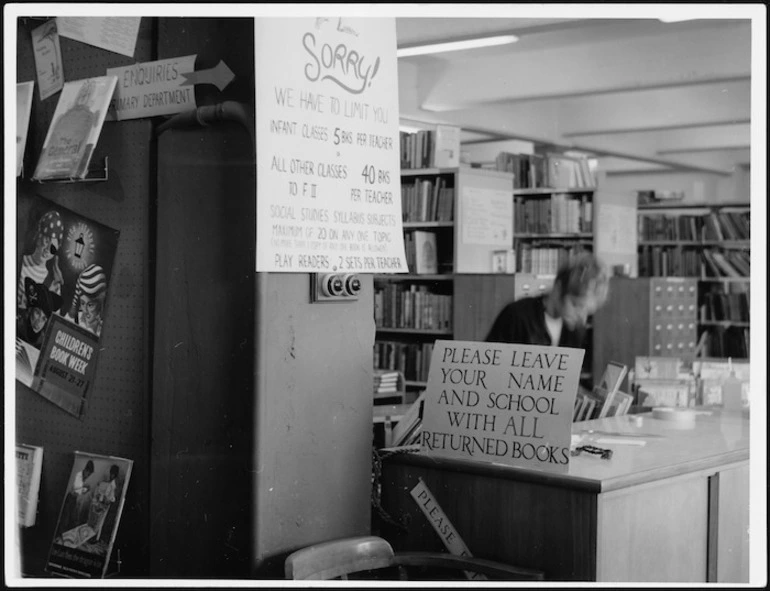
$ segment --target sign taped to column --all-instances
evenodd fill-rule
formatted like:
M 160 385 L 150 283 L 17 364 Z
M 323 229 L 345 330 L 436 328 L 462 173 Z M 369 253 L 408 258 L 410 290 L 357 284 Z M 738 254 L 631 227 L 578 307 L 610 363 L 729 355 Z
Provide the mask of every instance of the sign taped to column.
M 261 18 L 255 19 L 257 172 L 257 272 L 353 272 L 390 273 L 406 272 L 401 212 L 398 118 L 398 84 L 394 18 Z

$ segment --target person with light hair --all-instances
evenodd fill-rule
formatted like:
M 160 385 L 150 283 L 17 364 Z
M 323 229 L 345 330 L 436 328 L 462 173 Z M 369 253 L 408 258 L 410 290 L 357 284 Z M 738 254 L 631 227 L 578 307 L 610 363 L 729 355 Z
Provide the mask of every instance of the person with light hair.
M 609 277 L 606 267 L 589 252 L 571 258 L 561 266 L 557 273 L 552 290 L 544 295 L 523 298 L 510 303 L 500 312 L 488 334 L 486 341 L 524 344 L 583 348 L 587 318 L 598 310 L 607 301 L 609 289 Z

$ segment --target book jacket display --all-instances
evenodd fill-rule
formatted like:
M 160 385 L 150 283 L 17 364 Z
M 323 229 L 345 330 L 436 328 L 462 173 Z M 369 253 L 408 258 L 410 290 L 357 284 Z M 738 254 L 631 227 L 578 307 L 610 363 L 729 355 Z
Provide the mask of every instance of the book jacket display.
M 16 84 L 17 101 L 16 144 L 16 177 L 21 176 L 23 167 L 23 160 L 28 132 L 32 103 L 34 86 L 34 82 L 25 82 Z
M 32 203 L 24 236 L 19 264 L 16 307 L 16 379 L 71 414 L 80 417 L 85 409 L 86 396 L 93 384 L 106 308 L 106 302 L 119 232 L 37 196 Z
M 44 142 L 33 179 L 38 180 L 65 179 L 81 179 L 85 177 L 96 144 L 116 85 L 117 76 L 104 76 L 74 81 L 65 83 Z
M 106 575 L 115 540 L 133 464 L 132 460 L 107 456 L 76 452 L 49 554 L 46 570 L 53 574 L 76 578 L 102 578 Z
M 35 525 L 37 510 L 42 469 L 43 451 L 42 447 L 23 444 L 16 444 L 17 485 L 18 525 L 22 527 L 30 527 Z

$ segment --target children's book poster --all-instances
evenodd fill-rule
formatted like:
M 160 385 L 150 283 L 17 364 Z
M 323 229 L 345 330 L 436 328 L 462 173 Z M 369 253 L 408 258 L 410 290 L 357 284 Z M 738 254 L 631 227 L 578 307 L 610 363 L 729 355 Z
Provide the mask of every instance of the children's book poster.
M 16 299 L 16 379 L 71 414 L 80 417 L 85 409 L 86 397 L 93 383 L 106 312 L 114 259 L 119 236 L 118 231 L 82 216 L 41 197 L 35 197 L 30 208 L 21 246 Z
M 49 554 L 46 569 L 49 573 L 76 578 L 102 578 L 106 575 L 115 540 L 133 464 L 132 460 L 107 456 L 76 452 Z

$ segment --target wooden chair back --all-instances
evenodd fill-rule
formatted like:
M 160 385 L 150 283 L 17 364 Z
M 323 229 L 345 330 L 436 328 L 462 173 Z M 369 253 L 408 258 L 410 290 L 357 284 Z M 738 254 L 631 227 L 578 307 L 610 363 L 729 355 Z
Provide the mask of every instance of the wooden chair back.
M 297 550 L 285 559 L 285 578 L 296 580 L 313 580 L 346 579 L 351 575 L 363 573 L 366 577 L 388 580 L 408 580 L 414 578 L 425 580 L 465 580 L 474 575 L 482 575 L 487 578 L 512 581 L 541 581 L 545 578 L 541 571 L 522 568 L 493 561 L 472 557 L 463 557 L 437 552 L 405 552 L 395 553 L 387 541 L 377 536 L 362 536 L 328 541 Z
M 394 553 L 392 548 L 386 540 L 375 536 L 362 536 L 330 541 L 310 546 L 293 552 L 285 561 L 285 575 L 287 579 L 300 580 L 326 580 L 338 578 L 345 578 L 352 573 L 389 567 L 393 565 Z

